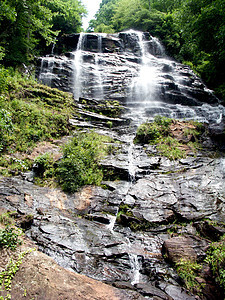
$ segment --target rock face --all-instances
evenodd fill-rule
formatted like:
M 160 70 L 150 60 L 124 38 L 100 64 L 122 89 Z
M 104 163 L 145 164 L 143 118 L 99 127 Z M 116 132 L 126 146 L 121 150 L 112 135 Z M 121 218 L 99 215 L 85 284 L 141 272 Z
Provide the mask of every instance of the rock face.
M 12 299 L 32 299 L 32 298 L 40 300 L 42 299 L 49 300 L 57 299 L 62 300 L 66 299 L 71 300 L 75 299 L 88 300 L 104 300 L 108 298 L 115 300 L 140 300 L 145 298 L 133 291 L 125 290 L 120 290 L 82 275 L 80 275 L 65 269 L 57 265 L 55 261 L 44 254 L 36 250 L 33 244 L 23 241 L 23 246 L 17 249 L 16 253 L 8 251 L 1 250 L 1 254 L 0 267 L 3 268 L 5 267 L 2 261 L 9 260 L 9 255 L 16 257 L 16 254 L 31 250 L 23 259 L 19 270 L 13 279 L 11 292 L 2 290 L 0 295 L 6 297 L 6 295 L 10 293 Z
M 175 271 L 164 257 L 165 252 L 173 263 L 185 252 L 185 256 L 203 262 L 208 239 L 216 231 L 215 241 L 223 234 L 225 191 L 224 181 L 225 173 L 225 161 L 223 155 L 216 158 L 207 154 L 214 141 L 213 134 L 206 142 L 207 151 L 199 153 L 188 153 L 187 158 L 171 161 L 157 152 L 157 148 L 152 145 L 138 145 L 133 142 L 138 124 L 159 114 L 169 117 L 199 120 L 208 123 L 211 128 L 223 128 L 224 108 L 193 72 L 189 68 L 167 58 L 162 47 L 157 40 L 148 35 L 135 32 L 128 32 L 115 35 L 85 34 L 68 36 L 55 48 L 58 54 L 40 58 L 37 73 L 39 79 L 47 84 L 74 93 L 77 110 L 70 122 L 82 131 L 94 130 L 112 138 L 111 151 L 101 163 L 104 170 L 105 180 L 102 187 L 90 186 L 84 187 L 74 194 L 65 194 L 60 189 L 35 186 L 32 182 L 32 174 L 8 178 L 2 178 L 0 182 L 0 204 L 8 210 L 15 211 L 21 216 L 32 215 L 33 222 L 27 229 L 26 233 L 36 244 L 41 251 L 50 256 L 62 267 L 119 288 L 122 294 L 109 287 L 111 295 L 105 294 L 105 284 L 101 295 L 95 297 L 86 291 L 83 299 L 156 299 L 197 299 L 184 289 Z M 206 226 L 206 219 L 216 223 L 216 226 Z M 75 277 L 80 278 L 75 276 L 64 284 L 74 284 Z M 60 56 L 63 47 L 70 52 Z M 201 232 L 202 238 L 196 236 L 197 230 Z M 78 287 L 76 296 L 84 290 Z M 61 269 L 57 269 L 56 275 L 60 277 Z M 208 299 L 205 292 L 201 299 Z M 55 155 L 59 155 L 58 149 L 54 149 Z M 64 293 L 63 298 L 71 297 Z M 56 293 L 63 293 L 59 288 Z
M 172 114 L 174 118 L 198 119 L 201 121 L 219 122 L 225 110 L 220 106 L 214 106 L 219 101 L 187 65 L 185 66 L 167 57 L 162 46 L 158 40 L 148 34 L 142 34 L 141 32 L 129 31 L 116 34 L 76 34 L 64 37 L 55 46 L 55 53 L 39 59 L 38 61 L 37 76 L 39 80 L 48 85 L 67 91 L 74 93 L 76 100 L 81 97 L 91 99 L 119 100 L 122 103 L 128 105 L 131 111 L 131 115 L 138 110 L 144 117 L 152 118 L 156 114 L 168 116 Z M 60 56 L 62 50 L 70 51 Z M 208 104 L 214 104 L 213 108 Z

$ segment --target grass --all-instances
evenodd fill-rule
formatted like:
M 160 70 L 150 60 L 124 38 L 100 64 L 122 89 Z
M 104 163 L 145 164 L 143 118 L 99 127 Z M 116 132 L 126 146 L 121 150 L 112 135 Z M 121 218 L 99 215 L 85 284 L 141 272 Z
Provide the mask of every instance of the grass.
M 7 152 L 24 151 L 33 146 L 39 141 L 55 138 L 68 134 L 71 129 L 69 122 L 70 117 L 74 111 L 74 101 L 72 95 L 37 83 L 34 79 L 25 79 L 20 73 L 10 69 L 8 70 L 1 67 L 0 70 L 0 126 L 0 151 L 3 153 Z M 3 78 L 2 73 L 6 76 Z
M 192 121 L 188 122 L 182 122 L 182 123 L 172 119 L 160 116 L 156 116 L 153 122 L 147 122 L 142 124 L 138 127 L 134 141 L 135 143 L 148 144 L 156 145 L 156 148 L 161 155 L 167 157 L 171 160 L 181 159 L 186 157 L 188 152 L 196 152 L 200 147 L 199 139 L 204 130 L 204 125 L 200 123 Z M 176 127 L 179 129 L 176 132 L 172 130 L 172 127 Z M 177 132 L 181 134 L 179 137 Z

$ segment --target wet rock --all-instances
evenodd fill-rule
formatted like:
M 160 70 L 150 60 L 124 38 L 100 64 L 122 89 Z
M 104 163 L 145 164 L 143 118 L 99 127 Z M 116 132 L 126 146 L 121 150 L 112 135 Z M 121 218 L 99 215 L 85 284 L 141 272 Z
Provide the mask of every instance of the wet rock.
M 162 248 L 162 252 L 164 256 L 169 261 L 173 263 L 175 263 L 182 259 L 193 261 L 200 260 L 202 261 L 203 259 L 206 255 L 204 251 L 206 248 L 208 244 L 208 242 L 195 236 L 181 236 L 179 237 L 174 237 L 168 240 L 164 241 Z
M 203 221 L 205 222 L 196 222 L 194 225 L 201 234 L 202 235 L 209 239 L 213 241 L 218 241 L 225 233 L 225 228 L 221 226 L 217 225 L 211 224 L 207 221 Z
M 223 150 L 224 150 L 225 140 L 225 122 L 224 117 L 219 124 L 211 124 L 209 127 L 209 134 L 211 138 L 214 142 L 215 143 Z
M 25 256 L 18 270 L 12 280 L 12 285 L 10 292 L 12 299 L 16 299 L 33 298 L 50 300 L 55 299 L 63 300 L 64 299 L 94 299 L 103 300 L 107 298 L 115 300 L 127 300 L 144 299 L 141 295 L 133 291 L 120 290 L 100 282 L 64 269 L 55 263 L 53 259 L 38 251 L 33 249 L 33 250 Z M 30 250 L 34 245 L 27 241 L 20 247 L 21 251 Z M 5 267 L 2 258 L 4 257 L 5 261 L 8 261 L 6 256 L 10 253 L 4 253 L 4 250 L 1 250 L 1 257 L 0 264 L 1 268 Z M 8 291 L 1 291 L 1 295 L 5 298 Z
M 154 285 L 150 283 L 146 284 L 139 284 L 141 283 L 135 285 L 135 286 L 140 293 L 145 296 L 152 296 L 150 297 L 156 296 L 161 298 L 159 299 L 167 300 L 171 300 L 175 299 L 171 297 L 161 290 Z
M 196 298 L 196 297 L 188 295 L 185 291 L 185 290 L 178 286 L 170 285 L 169 285 L 165 288 L 165 292 L 173 299 L 180 300 L 195 300 Z

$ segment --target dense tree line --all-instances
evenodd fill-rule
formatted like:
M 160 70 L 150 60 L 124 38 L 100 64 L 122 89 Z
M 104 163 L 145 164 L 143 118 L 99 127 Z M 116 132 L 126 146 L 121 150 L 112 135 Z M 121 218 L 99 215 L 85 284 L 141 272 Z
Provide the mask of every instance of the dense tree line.
M 116 32 L 132 28 L 138 30 L 149 31 L 152 35 L 161 39 L 165 46 L 169 55 L 189 64 L 198 72 L 209 86 L 213 88 L 225 99 L 225 4 L 225 0 L 102 0 L 100 7 L 94 19 L 90 21 L 89 31 L 104 32 Z
M 0 62 L 4 63 L 5 65 L 16 66 L 22 63 L 27 63 L 44 48 L 46 44 L 48 45 L 54 42 L 57 36 L 61 34 L 81 31 L 82 21 L 82 17 L 86 12 L 84 7 L 79 0 L 6 0 L 1 0 L 0 5 Z

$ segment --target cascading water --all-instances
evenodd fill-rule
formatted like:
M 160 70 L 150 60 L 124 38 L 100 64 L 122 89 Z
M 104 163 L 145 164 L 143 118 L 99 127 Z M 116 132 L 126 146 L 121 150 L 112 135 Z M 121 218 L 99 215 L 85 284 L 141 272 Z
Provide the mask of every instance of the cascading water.
M 53 74 L 53 70 L 55 62 L 54 57 L 52 56 L 47 56 L 41 60 L 41 64 L 40 68 L 41 70 L 38 77 L 39 81 L 49 86 L 51 86 L 52 80 L 54 76 Z
M 64 217 L 57 218 L 53 238 L 48 242 L 52 234 L 52 218 L 39 220 L 40 226 L 36 226 L 34 235 L 37 240 L 41 234 L 45 234 L 48 246 L 40 242 L 44 251 L 51 254 L 56 253 L 55 258 L 65 265 L 65 256 L 68 263 L 67 267 L 96 279 L 108 282 L 121 282 L 128 281 L 134 284 L 147 282 L 151 287 L 157 277 L 157 285 L 153 288 L 164 292 L 161 298 L 167 298 L 165 286 L 169 282 L 168 292 L 172 286 L 177 293 L 176 276 L 171 279 L 168 267 L 161 257 L 162 243 L 168 238 L 167 229 L 171 228 L 176 212 L 186 219 L 200 220 L 203 216 L 216 218 L 222 214 L 224 195 L 222 191 L 225 163 L 223 157 L 219 162 L 219 166 L 211 159 L 200 156 L 195 157 L 190 154 L 187 158 L 172 162 L 160 156 L 151 145 L 145 147 L 134 144 L 133 140 L 138 125 L 159 115 L 181 119 L 192 119 L 217 125 L 224 122 L 225 110 L 197 76 L 189 68 L 166 57 L 163 48 L 158 40 L 146 34 L 134 31 L 113 35 L 91 34 L 81 34 L 77 45 L 78 35 L 72 37 L 76 42 L 71 52 L 62 56 L 63 68 L 58 67 L 59 56 L 53 55 L 54 67 L 48 71 L 52 75 L 51 85 L 56 84 L 55 77 L 60 78 L 58 73 L 62 71 L 61 81 L 72 77 L 62 85 L 58 84 L 63 90 L 74 92 L 81 115 L 75 120 L 82 130 L 96 129 L 98 133 L 106 134 L 114 139 L 116 146 L 115 152 L 107 156 L 105 165 L 101 161 L 104 171 L 115 171 L 115 177 L 120 180 L 105 182 L 107 189 L 86 186 L 80 195 L 71 195 L 66 202 L 71 203 L 70 211 L 76 211 L 80 217 L 76 202 L 84 204 L 84 217 L 78 219 L 73 214 L 72 221 Z M 110 104 L 109 100 L 117 100 L 126 107 L 120 117 L 100 113 L 95 108 Z M 191 299 L 184 297 L 183 290 L 178 299 Z M 46 63 L 42 60 L 41 73 Z M 86 101 L 79 101 L 80 97 L 86 98 Z M 157 155 L 149 157 L 149 152 Z M 192 228 L 191 234 L 196 229 Z
M 76 51 L 74 53 L 74 86 L 73 90 L 74 98 L 78 100 L 82 93 L 82 83 L 81 79 L 82 75 L 82 66 L 83 58 L 82 51 L 84 46 L 85 36 L 83 33 L 81 33 L 79 38 Z
M 100 70 L 100 53 L 102 53 L 102 37 L 103 37 L 100 33 L 98 36 L 98 53 L 95 54 L 95 62 L 96 86 L 97 84 L 96 89 L 94 92 L 95 99 L 104 99 L 104 93 L 103 86 L 102 81 L 103 83 L 103 78 L 102 74 L 103 72 L 104 71 Z
M 76 48 L 70 55 L 60 56 L 54 55 L 43 57 L 40 62 L 38 77 L 43 83 L 74 93 L 76 100 L 80 97 L 96 99 L 118 100 L 126 105 L 130 110 L 130 115 L 126 115 L 140 124 L 147 119 L 151 120 L 158 114 L 179 119 L 194 119 L 203 122 L 215 122 L 219 124 L 225 114 L 225 110 L 223 106 L 216 104 L 217 100 L 190 68 L 179 63 L 169 58 L 165 55 L 164 50 L 158 39 L 137 31 L 129 31 L 113 35 L 81 33 L 75 46 Z M 63 68 L 58 68 L 60 58 L 63 63 Z M 57 44 L 54 51 L 57 52 Z

